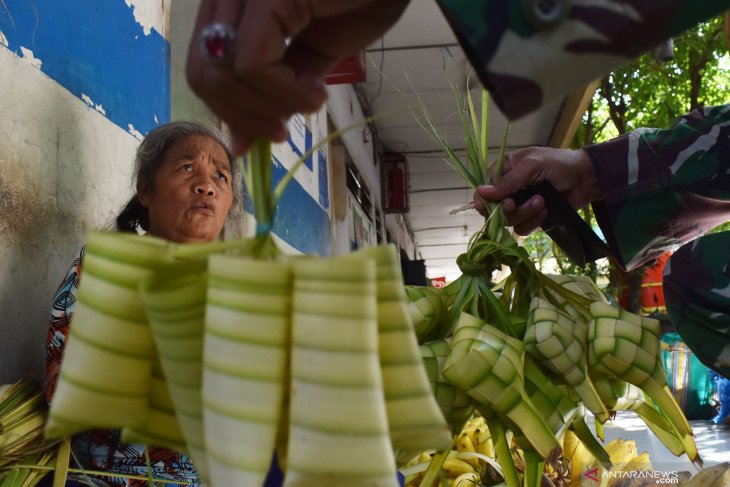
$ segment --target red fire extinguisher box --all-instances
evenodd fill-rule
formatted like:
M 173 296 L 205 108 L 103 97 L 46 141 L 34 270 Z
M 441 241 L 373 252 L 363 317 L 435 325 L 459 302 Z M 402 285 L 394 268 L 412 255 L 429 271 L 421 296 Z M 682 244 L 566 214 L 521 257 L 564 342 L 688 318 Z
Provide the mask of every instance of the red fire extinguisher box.
M 357 54 L 344 58 L 337 63 L 325 77 L 325 83 L 329 85 L 355 83 L 361 83 L 366 81 L 366 77 L 364 51 Z
M 398 154 L 386 154 L 381 161 L 381 187 L 383 212 L 388 213 L 407 213 L 409 209 L 408 178 L 408 170 L 407 159 L 404 155 Z

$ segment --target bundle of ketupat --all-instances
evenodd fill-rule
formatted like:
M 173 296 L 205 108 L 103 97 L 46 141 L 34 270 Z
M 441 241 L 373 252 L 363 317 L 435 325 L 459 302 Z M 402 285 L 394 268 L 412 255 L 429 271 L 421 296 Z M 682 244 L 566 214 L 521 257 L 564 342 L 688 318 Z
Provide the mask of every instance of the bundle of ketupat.
M 540 485 L 546 464 L 555 472 L 566 432 L 576 435 L 597 462 L 610 469 L 610 457 L 583 420 L 587 409 L 596 417 L 597 434 L 602 440 L 602 424 L 621 408 L 636 410 L 665 445 L 678 456 L 685 454 L 696 464 L 702 465 L 688 423 L 667 388 L 659 354 L 658 321 L 633 315 L 610 305 L 592 280 L 586 277 L 545 275 L 538 271 L 523 248 L 519 246 L 507 228 L 500 204 L 484 201 L 487 215 L 483 228 L 471 237 L 466 252 L 456 259 L 463 275 L 442 289 L 409 288 L 410 307 L 434 389 L 444 414 L 458 433 L 463 417 L 454 417 L 454 411 L 468 411 L 473 407 L 481 413 L 492 439 L 502 478 L 509 487 Z M 417 120 L 444 150 L 446 160 L 472 188 L 489 183 L 492 174 L 500 174 L 507 134 L 496 162 L 490 165 L 487 140 L 488 94 L 482 90 L 481 113 L 477 112 L 470 92 L 465 100 L 454 90 L 466 141 L 466 157 L 460 157 L 424 110 L 418 112 Z M 420 485 L 431 486 L 442 474 L 449 452 L 434 453 Z M 621 401 L 608 384 L 631 384 L 641 392 L 641 404 Z M 492 283 L 492 275 L 506 265 L 510 272 L 504 282 Z M 506 439 L 509 433 L 521 455 L 517 458 Z M 466 405 L 459 391 L 469 398 Z M 652 401 L 642 401 L 645 394 Z
M 97 232 L 90 235 L 79 300 L 46 432 L 48 437 L 62 437 L 90 428 L 123 428 L 125 437 L 189 452 L 204 484 L 216 486 L 262 486 L 274 452 L 285 473 L 285 486 L 395 486 L 397 465 L 415 456 L 420 460 L 416 480 L 429 487 L 446 472 L 467 475 L 459 481 L 476 483 L 475 474 L 506 482 L 509 487 L 539 485 L 544 475 L 562 475 L 564 436 L 574 434 L 596 462 L 610 469 L 610 456 L 585 425 L 586 408 L 595 414 L 599 425 L 620 408 L 636 410 L 672 452 L 700 461 L 688 426 L 661 379 L 656 323 L 611 308 L 591 280 L 542 275 L 508 231 L 499 205 L 489 203 L 484 227 L 470 241 L 467 251 L 457 261 L 464 275 L 442 290 L 403 286 L 395 247 L 381 246 L 338 257 L 283 256 L 270 233 L 276 204 L 293 171 L 271 192 L 271 156 L 268 142 L 256 142 L 246 174 L 257 223 L 256 236 L 248 240 L 200 245 L 178 245 L 152 238 Z M 488 97 L 484 91 L 481 116 L 477 116 L 470 96 L 461 115 L 467 133 L 468 161 L 464 164 L 429 120 L 428 125 L 454 165 L 472 187 L 488 182 L 490 173 L 486 137 Z M 651 398 L 651 406 L 622 398 L 621 386 L 630 383 Z M 478 436 L 457 434 L 476 410 L 484 426 Z M 492 283 L 493 272 L 507 265 L 511 273 L 503 283 Z
M 410 315 L 395 246 L 383 245 L 339 257 L 285 256 L 279 251 L 271 234 L 273 213 L 286 180 L 271 193 L 271 145 L 260 140 L 254 147 L 246 176 L 257 220 L 257 235 L 251 239 L 198 245 L 176 244 L 145 236 L 92 232 L 88 238 L 84 276 L 80 284 L 79 299 L 46 429 L 47 438 L 67 437 L 78 431 L 99 428 L 123 429 L 124 437 L 189 453 L 205 486 L 262 486 L 275 453 L 285 474 L 285 486 L 398 486 L 396 456 L 402 451 L 449 448 L 450 430 L 432 393 Z

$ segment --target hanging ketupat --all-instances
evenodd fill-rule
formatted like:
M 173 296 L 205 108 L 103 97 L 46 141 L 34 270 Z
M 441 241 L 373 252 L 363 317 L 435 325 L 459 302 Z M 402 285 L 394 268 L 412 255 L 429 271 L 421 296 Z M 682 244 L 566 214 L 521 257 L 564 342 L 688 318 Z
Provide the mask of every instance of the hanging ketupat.
M 450 443 L 449 429 L 431 390 L 420 354 L 394 246 L 383 246 L 336 258 L 286 257 L 277 248 L 271 235 L 273 212 L 290 175 L 271 193 L 271 156 L 268 142 L 256 142 L 246 175 L 257 218 L 257 236 L 241 241 L 191 245 L 175 244 L 147 237 L 92 231 L 87 252 L 93 265 L 86 267 L 80 293 L 95 316 L 107 315 L 108 327 L 82 326 L 73 321 L 77 346 L 67 348 L 46 434 L 58 438 L 88 428 L 123 428 L 144 441 L 191 452 L 201 478 L 208 486 L 262 486 L 275 451 L 285 471 L 288 485 L 358 485 L 358 475 L 363 485 L 397 486 L 395 451 L 447 447 Z M 131 397 L 136 404 L 98 414 L 98 401 L 84 401 L 90 392 L 77 391 L 74 369 L 95 369 L 89 391 L 104 390 L 106 382 L 114 382 L 107 399 Z M 108 370 L 80 345 L 93 344 L 103 352 L 106 339 L 117 339 L 116 361 L 129 361 L 130 367 L 115 362 L 115 370 Z M 118 307 L 125 304 L 134 333 L 125 339 L 108 335 L 120 318 Z M 372 442 L 362 443 L 364 431 L 354 429 L 353 417 L 361 418 L 372 416 Z M 345 333 L 342 325 L 350 316 L 359 322 L 357 336 Z M 173 422 L 155 420 L 156 411 L 176 411 Z M 357 344 L 368 345 L 369 360 L 360 363 L 365 356 L 351 347 Z M 111 304 L 109 297 L 118 292 L 126 298 Z M 325 451 L 343 458 L 340 463 L 328 460 Z M 351 395 L 363 378 L 361 398 Z M 346 356 L 356 360 L 347 368 L 340 363 Z M 343 292 L 350 292 L 345 306 Z
M 456 260 L 464 274 L 442 291 L 403 286 L 394 246 L 382 246 L 332 258 L 282 256 L 270 232 L 276 205 L 295 168 L 271 192 L 271 153 L 267 141 L 256 141 L 245 174 L 257 221 L 257 236 L 244 241 L 206 246 L 177 245 L 139 237 L 92 234 L 93 263 L 90 281 L 99 289 L 80 293 L 92 312 L 134 324 L 134 336 L 144 340 L 142 357 L 123 349 L 117 359 L 129 361 L 133 375 L 100 370 L 79 390 L 76 373 L 102 352 L 110 331 L 95 336 L 94 327 L 79 326 L 77 346 L 67 349 L 47 434 L 58 437 L 90 427 L 118 427 L 136 430 L 151 440 L 190 450 L 203 478 L 214 486 L 263 484 L 272 455 L 277 454 L 285 472 L 287 487 L 315 485 L 396 485 L 397 462 L 417 454 L 409 479 L 429 487 L 445 475 L 473 484 L 485 474 L 501 476 L 509 487 L 537 487 L 544 473 L 556 474 L 565 436 L 574 434 L 599 463 L 609 466 L 608 455 L 591 434 L 583 418 L 587 406 L 603 422 L 621 405 L 620 394 L 605 389 L 604 381 L 626 381 L 642 388 L 658 405 L 635 408 L 672 451 L 700 461 L 687 423 L 660 381 L 656 325 L 611 307 L 588 279 L 541 275 L 507 229 L 500 205 L 488 202 L 484 227 L 471 238 L 466 252 Z M 500 172 L 501 154 L 494 168 L 488 163 L 487 124 L 488 95 L 483 91 L 481 116 L 477 114 L 470 94 L 459 113 L 466 132 L 467 162 L 463 162 L 426 115 L 424 123 L 468 184 L 474 188 Z M 132 396 L 135 402 L 130 412 L 101 415 L 74 408 L 107 380 L 119 380 L 101 400 Z M 150 396 L 163 401 L 158 406 L 175 406 L 179 422 L 157 432 L 150 429 Z M 169 399 L 153 392 L 157 353 L 171 393 Z M 117 289 L 134 313 L 128 317 L 106 301 Z M 177 337 L 164 324 L 181 319 L 189 335 Z M 492 283 L 492 273 L 506 265 L 512 271 L 504 283 Z M 460 429 L 475 410 L 481 415 L 479 427 Z
M 652 323 L 611 307 L 592 281 L 584 276 L 564 276 L 544 275 L 538 271 L 523 248 L 519 247 L 507 228 L 499 203 L 485 201 L 485 225 L 470 240 L 466 252 L 456 259 L 463 275 L 435 294 L 447 304 L 446 320 L 436 325 L 432 318 L 439 315 L 433 298 L 424 301 L 424 293 L 411 292 L 412 309 L 420 324 L 422 349 L 429 350 L 434 328 L 440 330 L 439 338 L 449 345 L 448 361 L 440 365 L 441 378 L 470 396 L 472 405 L 482 413 L 491 433 L 504 480 L 510 487 L 539 485 L 545 459 L 552 460 L 566 427 L 580 437 L 582 442 L 601 463 L 608 465 L 608 456 L 583 421 L 584 407 L 596 414 L 598 432 L 617 403 L 610 395 L 600 393 L 594 381 L 621 379 L 644 387 L 644 392 L 659 402 L 657 408 L 644 407 L 641 414 L 652 430 L 677 455 L 685 453 L 694 461 L 700 462 L 688 425 L 671 397 L 663 391 L 657 333 Z M 464 100 L 455 88 L 458 112 L 464 130 L 466 151 L 464 158 L 455 150 L 422 107 L 417 108 L 417 120 L 443 149 L 445 159 L 471 188 L 490 183 L 490 178 L 501 173 L 507 129 L 497 161 L 490 165 L 487 140 L 488 94 L 482 90 L 481 113 L 477 112 L 470 91 Z M 541 392 L 522 373 L 528 369 L 542 374 L 563 389 L 566 405 L 574 400 L 578 408 L 574 414 L 563 406 L 563 421 L 557 422 L 559 395 L 545 396 L 544 392 L 552 389 L 544 385 Z M 447 456 L 436 452 L 422 481 L 429 486 L 438 478 Z M 516 462 L 505 443 L 505 431 L 512 430 L 523 455 Z M 423 356 L 431 373 L 435 392 L 439 398 L 445 389 L 434 377 L 432 352 Z M 492 283 L 492 274 L 503 266 L 510 267 L 510 275 L 501 283 Z M 603 316 L 623 319 L 640 327 L 617 324 L 611 328 Z M 454 367 L 471 354 L 471 366 Z M 627 331 L 616 337 L 605 335 L 614 329 Z M 625 365 L 618 367 L 615 359 L 625 356 Z M 537 409 L 532 403 L 533 399 L 542 405 Z M 446 414 L 450 405 L 441 403 Z M 611 401 L 610 408 L 603 401 Z

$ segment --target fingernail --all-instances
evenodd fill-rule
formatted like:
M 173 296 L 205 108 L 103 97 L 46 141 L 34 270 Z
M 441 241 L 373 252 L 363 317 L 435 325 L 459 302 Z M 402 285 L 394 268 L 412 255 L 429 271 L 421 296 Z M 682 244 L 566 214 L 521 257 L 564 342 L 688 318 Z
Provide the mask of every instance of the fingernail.
M 480 193 L 485 192 L 487 193 L 492 192 L 495 190 L 495 186 L 490 184 L 485 184 L 487 185 L 481 185 L 477 187 L 477 191 Z

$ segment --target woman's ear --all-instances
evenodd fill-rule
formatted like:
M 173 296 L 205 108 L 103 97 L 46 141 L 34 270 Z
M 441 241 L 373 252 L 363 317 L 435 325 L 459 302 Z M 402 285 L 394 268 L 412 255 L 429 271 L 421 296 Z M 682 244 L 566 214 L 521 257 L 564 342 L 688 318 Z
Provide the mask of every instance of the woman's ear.
M 147 208 L 149 207 L 149 196 L 148 191 L 144 188 L 138 185 L 137 190 L 137 194 L 136 196 L 138 200 L 142 207 Z

